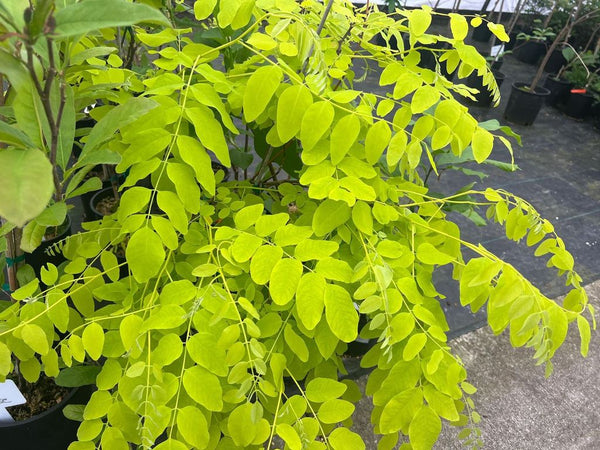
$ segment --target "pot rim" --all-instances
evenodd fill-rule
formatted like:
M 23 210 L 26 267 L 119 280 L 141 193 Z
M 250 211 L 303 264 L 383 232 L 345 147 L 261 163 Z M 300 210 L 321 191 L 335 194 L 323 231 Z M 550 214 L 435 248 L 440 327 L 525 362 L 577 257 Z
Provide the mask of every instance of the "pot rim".
M 90 207 L 93 213 L 99 216 L 100 217 L 106 217 L 106 216 L 100 213 L 96 208 L 97 200 L 100 199 L 105 198 L 101 195 L 109 191 L 113 191 L 113 187 L 112 185 L 101 189 L 94 193 L 94 194 L 90 199 Z
M 51 243 L 59 241 L 65 238 L 70 234 L 73 222 L 68 212 L 63 223 L 56 228 L 63 228 L 61 232 L 57 235 L 49 239 L 45 239 L 45 235 L 42 239 L 42 243 Z M 47 227 L 48 230 L 53 227 Z
M 557 74 L 548 74 L 546 78 L 546 80 L 549 80 L 556 83 L 566 85 L 570 85 L 571 83 L 567 80 L 560 78 L 556 78 Z
M 529 83 L 517 81 L 512 83 L 512 88 L 521 92 L 527 95 L 539 97 L 544 97 L 550 95 L 551 91 L 543 87 L 538 85 L 533 92 L 522 89 L 529 86 Z

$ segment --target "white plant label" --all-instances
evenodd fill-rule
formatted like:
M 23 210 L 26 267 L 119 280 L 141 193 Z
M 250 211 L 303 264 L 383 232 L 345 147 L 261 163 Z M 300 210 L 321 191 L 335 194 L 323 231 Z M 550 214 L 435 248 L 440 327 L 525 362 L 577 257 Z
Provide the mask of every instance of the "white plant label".
M 496 45 L 491 47 L 490 54 L 490 56 L 495 57 L 500 54 L 504 52 L 504 45 L 502 44 L 500 45 Z
M 6 409 L 8 407 L 14 406 L 26 403 L 26 399 L 12 380 L 7 380 L 0 384 L 0 422 L 13 422 L 14 420 L 10 414 Z

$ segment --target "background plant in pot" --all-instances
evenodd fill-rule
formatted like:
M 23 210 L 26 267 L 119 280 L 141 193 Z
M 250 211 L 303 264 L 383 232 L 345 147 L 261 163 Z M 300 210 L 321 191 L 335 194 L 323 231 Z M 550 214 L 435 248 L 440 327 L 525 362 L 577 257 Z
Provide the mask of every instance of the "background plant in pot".
M 575 25 L 571 31 L 569 38 L 569 43 L 574 47 L 583 52 L 591 48 L 595 43 L 597 39 L 598 26 L 600 25 L 599 18 L 595 17 Z M 572 12 L 575 2 L 559 2 L 558 6 L 551 18 L 548 22 L 549 26 L 556 30 L 560 30 L 567 21 Z M 598 8 L 598 2 L 595 0 L 584 1 L 582 8 L 582 15 L 593 10 Z
M 80 155 L 74 163 L 70 155 L 74 145 L 75 123 L 83 108 L 95 99 L 111 100 L 114 104 L 99 108 L 97 115 L 103 115 L 115 107 L 113 95 L 108 94 L 109 90 L 125 84 L 129 87 L 120 94 L 121 103 L 132 97 L 136 87 L 129 83 L 130 77 L 122 73 L 120 77 L 99 65 L 99 58 L 113 53 L 116 49 L 107 45 L 102 48 L 95 46 L 93 38 L 74 43 L 72 36 L 80 31 L 80 26 L 71 26 L 78 11 L 89 7 L 75 7 L 58 11 L 55 18 L 50 15 L 55 6 L 52 1 L 38 1 L 29 9 L 29 2 L 16 1 L 2 7 L 1 26 L 5 33 L 0 51 L 3 77 L 8 83 L 8 89 L 3 93 L 4 109 L 2 123 L 2 138 L 6 147 L 0 154 L 6 173 L 0 203 L 0 213 L 5 220 L 4 233 L 11 233 L 7 254 L 9 261 L 16 261 L 21 251 L 32 252 L 40 246 L 41 241 L 61 234 L 66 225 L 67 201 L 101 186 L 99 179 L 94 177 L 86 179 L 86 175 L 97 163 L 115 163 L 115 154 L 105 149 L 98 137 L 112 132 L 106 122 L 92 133 Z M 155 10 L 134 7 L 136 11 L 130 19 L 121 19 L 122 24 L 159 19 Z M 101 85 L 96 79 L 96 88 L 90 88 L 83 80 L 91 78 L 111 78 L 112 84 Z M 9 271 L 11 289 L 17 288 L 16 275 L 13 264 Z M 108 58 L 116 66 L 118 58 L 114 59 Z M 131 110 L 136 101 L 132 99 Z M 41 263 L 34 262 L 38 269 Z
M 531 33 L 520 32 L 516 37 L 516 43 L 513 49 L 514 54 L 517 59 L 528 64 L 536 64 L 545 53 L 547 49 L 547 42 L 556 37 L 556 33 L 552 29 L 548 28 L 535 27 Z
M 570 91 L 565 107 L 565 113 L 571 117 L 581 120 L 585 119 L 590 114 L 594 98 L 593 93 L 589 87 L 597 80 L 598 76 L 596 73 L 593 73 L 581 71 L 578 73 L 575 69 L 565 74 L 566 79 L 571 83 L 573 87 Z
M 496 141 L 513 151 L 505 129 L 478 123 L 452 94 L 469 95 L 468 89 L 419 64 L 421 47 L 442 41 L 451 47 L 436 52 L 462 79 L 475 70 L 487 75 L 486 60 L 464 41 L 470 27 L 461 15 L 450 15 L 452 38 L 427 33 L 432 18 L 430 9 L 400 10 L 397 22 L 371 6 L 356 10 L 346 1 L 303 3 L 258 1 L 239 3 L 198 1 L 194 4 L 195 30 L 162 29 L 135 36 L 158 52 L 151 71 L 138 78 L 145 88 L 137 98 L 151 106 L 131 122 L 103 132 L 107 147 L 121 157 L 115 170 L 128 176 L 117 212 L 67 240 L 62 250 L 69 263 L 43 271 L 44 293 L 25 285 L 15 294 L 24 300 L 7 308 L 0 330 L 0 375 L 10 372 L 12 354 L 40 370 L 49 358 L 69 374 L 96 368 L 96 390 L 85 407 L 74 450 L 102 448 L 182 448 L 272 447 L 276 435 L 291 448 L 366 448 L 360 436 L 350 430 L 354 403 L 364 395 L 352 380 L 339 380 L 345 369 L 339 356 L 358 336 L 378 342 L 361 360 L 362 367 L 372 368 L 366 394 L 374 398 L 374 430 L 382 436 L 381 448 L 394 448 L 400 435 L 407 435 L 415 449 L 433 446 L 443 421 L 479 433 L 466 371 L 447 344 L 447 325 L 432 278 L 433 271 L 450 263 L 461 290 L 461 302 L 475 311 L 486 305 L 490 327 L 498 334 L 507 328 L 514 346 L 530 345 L 549 375 L 552 355 L 563 342 L 569 322 L 577 321 L 582 337 L 582 353 L 588 352 L 590 307 L 570 255 L 551 227 L 528 203 L 504 191 L 471 189 L 439 197 L 431 194 L 425 181 L 445 154 L 470 155 L 479 163 L 487 160 Z M 487 208 L 487 219 L 505 225 L 508 239 L 524 239 L 543 254 L 573 288 L 562 305 L 552 302 L 521 275 L 517 269 L 478 245 L 460 239 L 460 230 L 446 215 L 445 208 L 463 204 L 465 195 Z M 377 79 L 388 95 L 366 92 L 353 82 L 359 60 L 375 60 L 383 68 Z M 409 49 L 400 52 L 371 43 L 374 36 L 383 30 L 409 35 Z M 128 272 L 124 275 L 111 248 L 124 242 Z M 213 158 L 231 169 L 230 182 L 213 173 Z M 97 7 L 88 13 L 105 13 L 106 7 L 88 0 L 80 4 Z M 462 250 L 472 250 L 477 257 L 465 261 Z M 135 185 L 150 174 L 151 187 Z M 359 331 L 359 312 L 368 319 Z M 493 27 L 502 39 L 504 29 Z
M 553 106 L 563 106 L 566 102 L 568 98 L 570 90 L 573 86 L 572 82 L 564 75 L 576 65 L 575 72 L 583 71 L 586 78 L 589 72 L 588 66 L 594 63 L 595 58 L 591 52 L 587 52 L 580 55 L 574 48 L 569 45 L 562 50 L 566 64 L 561 67 L 556 73 L 549 74 L 544 81 L 544 87 L 548 89 L 550 93 L 546 100 L 547 104 Z M 584 81 L 583 85 L 587 84 Z
M 87 14 L 96 2 L 88 2 L 84 5 L 57 6 L 51 1 L 40 0 L 36 2 L 18 1 L 0 4 L 0 82 L 1 86 L 0 158 L 4 172 L 0 196 L 0 211 L 4 224 L 2 228 L 2 263 L 6 264 L 10 290 L 14 292 L 21 285 L 27 295 L 38 295 L 45 286 L 49 271 L 65 260 L 60 251 L 60 244 L 70 231 L 71 223 L 67 215 L 71 202 L 80 195 L 100 187 L 100 179 L 85 177 L 96 164 L 116 162 L 118 155 L 108 150 L 104 145 L 117 126 L 132 120 L 144 110 L 143 101 L 132 99 L 135 87 L 131 85 L 125 70 L 108 85 L 97 82 L 94 88 L 80 81 L 101 76 L 106 70 L 99 59 L 115 52 L 111 39 L 105 39 L 101 49 L 92 37 L 81 41 L 72 37 L 89 31 L 78 19 L 88 16 L 97 21 L 118 19 L 118 24 L 125 25 L 148 20 L 168 22 L 158 11 L 143 5 L 130 5 L 119 1 L 128 13 L 127 17 L 119 16 L 123 12 L 123 7 L 101 17 Z M 35 389 L 49 390 L 46 380 L 38 387 L 24 384 L 36 382 L 40 376 L 53 378 L 58 375 L 58 362 L 47 352 L 40 359 L 32 358 L 34 352 L 44 347 L 39 332 L 45 328 L 49 335 L 48 346 L 54 337 L 52 324 L 41 318 L 20 333 L 37 332 L 37 339 L 16 351 L 22 361 L 13 360 L 3 373 L 15 379 L 18 385 L 26 390 L 31 415 L 43 411 L 33 398 L 42 397 Z M 59 423 L 64 406 L 62 402 L 48 411 L 0 430 L 3 442 L 14 448 L 64 448 L 75 436 L 75 427 Z M 95 127 L 75 135 L 76 121 L 83 117 L 83 108 L 91 103 L 90 98 L 113 103 L 98 112 L 97 118 L 104 117 Z M 8 300 L 3 299 L 0 303 L 4 324 L 10 323 L 11 313 L 25 298 L 16 294 Z M 125 86 L 129 87 L 120 93 L 121 104 L 130 106 L 130 112 L 117 104 L 110 90 Z M 76 139 L 87 140 L 82 151 L 73 159 L 72 154 Z M 55 401 L 65 398 L 81 400 L 81 394 L 66 394 L 58 389 Z M 24 306 L 27 315 L 39 310 Z M 25 443 L 21 442 L 24 436 L 30 439 Z M 50 269 L 41 267 L 48 262 Z
M 518 81 L 513 84 L 510 96 L 505 110 L 504 117 L 509 121 L 523 125 L 529 125 L 533 124 L 545 99 L 551 93 L 548 89 L 538 86 L 543 76 L 544 70 L 555 49 L 562 43 L 568 43 L 568 39 L 572 29 L 576 25 L 600 16 L 600 9 L 585 10 L 586 5 L 583 0 L 578 0 L 577 3 L 571 10 L 569 18 L 563 27 L 557 34 L 555 38 L 541 62 L 531 83 Z

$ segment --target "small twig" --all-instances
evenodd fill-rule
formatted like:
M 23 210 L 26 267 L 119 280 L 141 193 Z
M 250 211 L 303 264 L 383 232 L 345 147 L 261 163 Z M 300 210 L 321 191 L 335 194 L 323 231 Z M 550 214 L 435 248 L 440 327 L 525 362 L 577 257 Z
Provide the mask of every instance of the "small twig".
M 42 88 L 39 80 L 35 71 L 33 60 L 33 50 L 31 45 L 26 45 L 27 64 L 26 64 L 31 76 L 35 87 L 38 94 L 44 93 Z
M 506 31 L 509 36 L 512 32 L 517 23 L 520 16 L 522 7 L 524 3 L 524 0 L 519 0 L 516 5 L 513 11 L 513 14 L 509 23 Z
M 6 248 L 5 255 L 7 262 L 7 273 L 9 288 L 11 293 L 18 289 L 18 282 L 16 274 L 17 270 L 16 261 L 17 257 L 16 250 L 18 247 L 16 244 L 17 242 L 15 238 L 15 228 L 7 234 L 6 239 Z
M 256 172 L 250 180 L 252 182 L 253 182 L 260 177 L 264 167 L 268 162 L 268 161 L 271 157 L 273 152 L 273 148 L 274 147 L 270 146 L 265 156 L 262 160 Z
M 334 2 L 334 0 L 329 0 L 325 8 L 325 10 L 318 26 L 316 32 L 317 37 L 319 37 L 321 32 L 323 29 L 327 18 Z M 313 53 L 314 49 L 314 43 L 311 47 L 307 57 L 303 65 L 301 73 L 304 73 L 306 69 L 307 64 Z
M 547 16 L 542 26 L 543 30 L 544 29 L 548 28 L 550 21 L 554 14 L 558 6 L 559 2 L 559 0 L 555 0 L 555 2 L 554 2 L 551 10 Z
M 347 31 L 346 32 L 339 41 L 338 44 L 337 51 L 336 49 L 336 54 L 339 56 L 341 52 L 343 43 L 348 37 L 350 35 L 353 28 L 354 24 L 350 24 Z
M 33 50 L 31 41 L 26 43 L 27 67 L 37 92 L 41 100 L 51 133 L 49 158 L 53 169 L 53 177 L 55 188 L 55 200 L 59 202 L 62 198 L 62 189 L 58 169 L 56 162 L 60 124 L 64 107 L 66 102 L 64 81 L 61 79 L 61 88 L 60 101 L 56 119 L 52 110 L 51 99 L 51 91 L 53 82 L 58 73 L 56 69 L 52 40 L 47 37 L 48 56 L 49 66 L 46 72 L 46 80 L 43 88 L 36 74 L 33 59 Z
M 135 57 L 135 53 L 137 48 L 137 45 L 135 41 L 135 37 L 134 32 L 132 27 L 128 27 L 125 31 L 129 33 L 130 39 L 127 54 L 126 60 L 124 66 L 125 68 L 130 69 L 132 68 Z M 127 33 L 124 33 L 124 37 L 125 35 Z
M 545 55 L 536 73 L 532 82 L 529 87 L 529 91 L 535 91 L 535 89 L 542 77 L 543 71 L 553 52 L 560 43 L 567 41 L 574 26 L 591 18 L 600 13 L 600 9 L 593 10 L 583 16 L 579 16 L 583 0 L 578 0 L 578 2 L 575 10 L 569 18 L 566 24 L 558 34 Z
M 600 29 L 600 27 L 596 27 L 593 32 L 592 32 L 588 41 L 584 47 L 582 51 L 584 52 L 588 51 L 596 35 L 596 34 Z
M 575 55 L 574 59 L 578 59 L 580 61 L 587 73 L 586 81 L 590 76 L 591 75 L 589 70 L 586 64 L 581 57 L 574 47 L 567 42 L 565 42 L 564 45 L 572 49 Z M 568 68 L 572 66 L 572 62 L 570 62 L 561 68 L 561 69 L 557 75 L 557 78 L 561 78 L 564 73 Z

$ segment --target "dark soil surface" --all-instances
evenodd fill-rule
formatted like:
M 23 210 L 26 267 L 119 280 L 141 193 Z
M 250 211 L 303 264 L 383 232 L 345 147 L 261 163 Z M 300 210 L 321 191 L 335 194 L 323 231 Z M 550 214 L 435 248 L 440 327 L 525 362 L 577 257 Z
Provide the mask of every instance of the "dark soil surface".
M 99 201 L 96 206 L 96 210 L 103 216 L 107 216 L 113 214 L 117 209 L 119 201 L 113 197 L 108 197 Z
M 66 222 L 61 225 L 56 227 L 48 227 L 44 235 L 44 240 L 47 241 L 51 240 L 64 233 L 67 229 L 69 225 L 68 219 Z
M 19 389 L 27 400 L 25 404 L 7 408 L 8 411 L 16 421 L 20 421 L 28 419 L 49 409 L 62 401 L 71 389 L 56 385 L 52 379 L 42 375 L 36 383 L 28 383 L 15 381 L 19 387 Z

